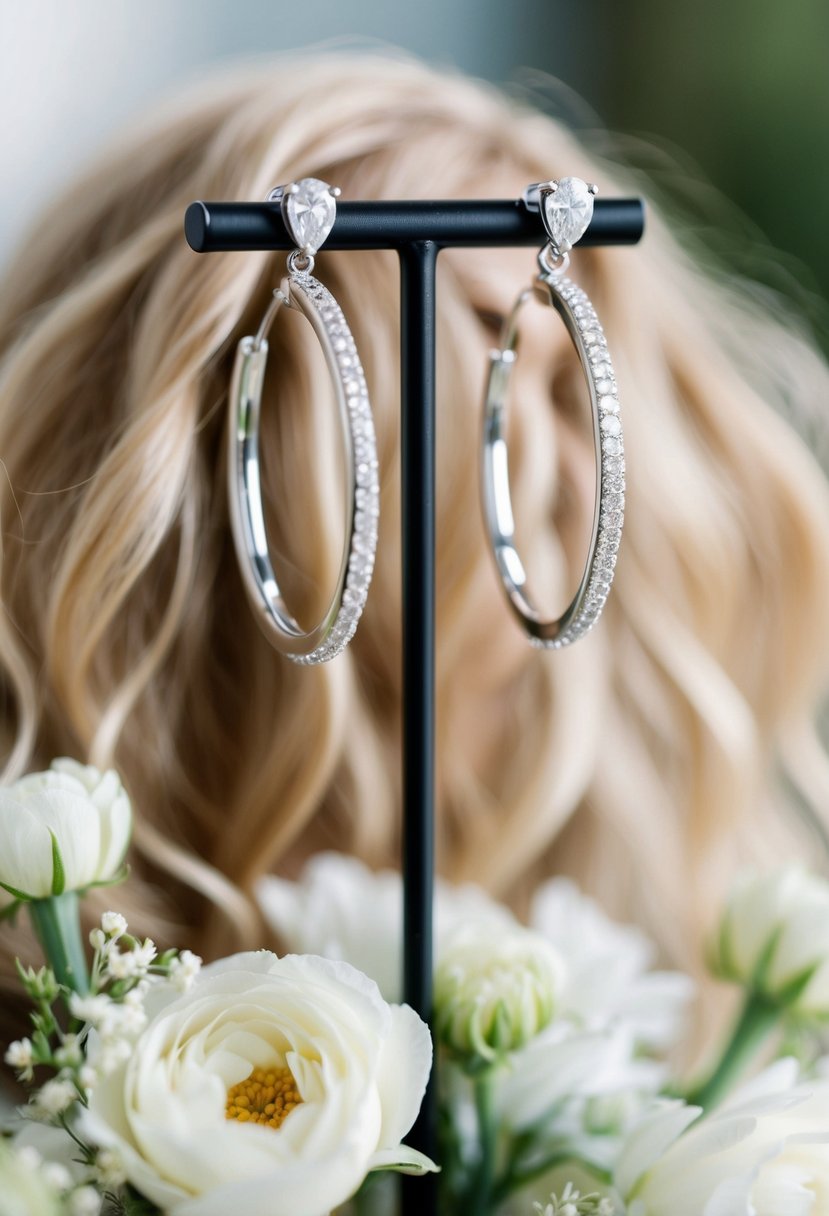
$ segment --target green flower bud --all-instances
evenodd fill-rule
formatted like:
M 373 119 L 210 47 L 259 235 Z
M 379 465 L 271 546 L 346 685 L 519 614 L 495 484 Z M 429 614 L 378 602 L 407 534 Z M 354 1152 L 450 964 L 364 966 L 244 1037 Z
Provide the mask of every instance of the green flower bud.
M 473 1071 L 523 1047 L 552 1021 L 563 972 L 562 960 L 546 939 L 525 928 L 467 924 L 459 927 L 443 944 L 435 978 L 436 1034 L 441 1041 Z

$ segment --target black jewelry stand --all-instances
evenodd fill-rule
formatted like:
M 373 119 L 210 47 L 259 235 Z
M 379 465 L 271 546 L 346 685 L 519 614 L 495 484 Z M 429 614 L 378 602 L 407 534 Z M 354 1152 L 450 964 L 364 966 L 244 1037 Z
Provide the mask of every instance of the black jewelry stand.
M 334 226 L 324 250 L 393 249 L 399 254 L 401 273 L 401 393 L 403 732 L 402 747 L 403 783 L 404 1000 L 429 1021 L 432 1005 L 432 924 L 434 871 L 435 495 L 435 320 L 437 254 L 445 247 L 542 246 L 547 239 L 540 213 L 529 211 L 518 201 L 339 202 Z M 185 236 L 195 252 L 290 250 L 294 247 L 284 228 L 278 203 L 192 203 L 185 215 Z M 590 226 L 578 245 L 636 244 L 643 233 L 644 209 L 641 199 L 598 200 Z M 407 1142 L 431 1156 L 436 1156 L 436 1103 L 433 1083 Z M 409 1216 L 423 1216 L 436 1210 L 436 1191 L 434 1175 L 403 1185 L 403 1211 Z

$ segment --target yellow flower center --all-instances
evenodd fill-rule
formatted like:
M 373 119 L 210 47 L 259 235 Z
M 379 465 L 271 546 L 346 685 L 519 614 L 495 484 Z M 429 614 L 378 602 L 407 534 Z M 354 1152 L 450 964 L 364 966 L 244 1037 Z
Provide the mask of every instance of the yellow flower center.
M 228 1089 L 226 1107 L 226 1119 L 234 1119 L 242 1123 L 256 1123 L 277 1130 L 291 1111 L 302 1102 L 293 1073 L 286 1067 L 260 1068 L 256 1067 L 246 1079 Z

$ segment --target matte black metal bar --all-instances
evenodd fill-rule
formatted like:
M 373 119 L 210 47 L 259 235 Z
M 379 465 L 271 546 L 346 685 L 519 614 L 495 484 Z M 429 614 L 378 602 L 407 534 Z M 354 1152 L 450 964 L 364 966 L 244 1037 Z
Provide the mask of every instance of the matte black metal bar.
M 325 250 L 392 248 L 398 250 L 415 242 L 427 241 L 438 246 L 475 247 L 542 244 L 546 238 L 540 213 L 528 211 L 518 200 L 379 202 L 338 202 L 336 223 L 325 243 Z M 185 215 L 185 232 L 189 245 L 197 252 L 290 249 L 293 245 L 285 230 L 278 203 L 251 203 L 193 202 Z M 592 222 L 578 245 L 635 244 L 641 238 L 645 219 L 642 199 L 596 199 Z
M 435 646 L 435 387 L 436 347 L 435 292 L 437 244 L 425 240 L 400 247 L 401 295 L 402 658 L 403 670 L 403 786 L 402 865 L 404 910 L 403 957 L 404 1000 L 431 1022 L 433 982 L 432 950 L 434 874 L 435 731 L 434 726 Z M 436 1160 L 436 1079 L 434 1070 L 417 1120 L 406 1141 Z M 436 1209 L 435 1176 L 403 1180 L 403 1216 L 419 1216 Z

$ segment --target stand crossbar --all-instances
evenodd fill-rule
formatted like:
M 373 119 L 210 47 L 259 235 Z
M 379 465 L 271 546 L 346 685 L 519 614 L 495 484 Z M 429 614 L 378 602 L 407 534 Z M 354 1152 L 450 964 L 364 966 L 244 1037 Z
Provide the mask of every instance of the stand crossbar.
M 401 401 L 403 732 L 402 736 L 404 941 L 403 946 L 404 1000 L 428 1021 L 432 1010 L 432 928 L 434 877 L 435 671 L 435 408 L 436 268 L 438 252 L 445 247 L 542 246 L 546 238 L 541 216 L 515 201 L 338 202 L 336 221 L 324 250 L 395 249 L 399 255 L 401 274 Z M 193 202 L 185 214 L 185 234 L 190 247 L 198 252 L 292 250 L 277 203 Z M 591 224 L 578 245 L 632 245 L 641 240 L 645 210 L 640 199 L 597 199 Z M 406 1142 L 432 1156 L 436 1157 L 436 1098 L 434 1075 L 421 1112 Z M 407 1180 L 402 1192 L 405 1216 L 423 1216 L 436 1210 L 434 1175 L 424 1179 Z

